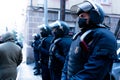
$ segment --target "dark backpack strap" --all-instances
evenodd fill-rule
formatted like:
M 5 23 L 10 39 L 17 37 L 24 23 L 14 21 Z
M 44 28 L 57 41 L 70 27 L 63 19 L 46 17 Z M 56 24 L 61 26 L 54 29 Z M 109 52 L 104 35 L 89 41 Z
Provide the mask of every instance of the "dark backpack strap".
M 83 49 L 85 52 L 89 52 L 88 44 L 92 39 L 93 41 L 92 35 L 93 37 L 93 31 L 91 30 L 89 30 L 87 31 L 81 35 L 80 40 L 80 45 Z
M 51 53 L 55 50 L 56 46 L 61 40 L 61 38 L 57 38 L 59 39 L 55 39 L 53 43 L 51 45 L 49 51 Z
M 60 40 L 61 42 L 61 38 L 58 38 L 57 40 L 56 38 L 50 46 L 49 51 L 49 57 L 48 68 L 52 67 L 51 62 L 53 59 L 54 52 L 53 54 L 54 50 L 55 52 L 56 46 L 57 45 Z

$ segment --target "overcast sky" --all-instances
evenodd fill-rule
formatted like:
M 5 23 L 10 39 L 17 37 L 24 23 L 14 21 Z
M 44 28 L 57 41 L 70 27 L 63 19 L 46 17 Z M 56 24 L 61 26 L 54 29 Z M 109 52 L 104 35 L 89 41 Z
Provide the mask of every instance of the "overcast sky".
M 27 2 L 26 1 L 28 0 L 0 0 L 0 31 L 3 29 L 5 29 L 6 25 L 9 29 L 11 27 L 12 29 L 12 26 L 19 25 L 20 24 L 22 19 L 21 20 L 22 16 L 21 18 L 22 15 L 20 15 L 24 12 L 22 11 L 26 9 L 25 8 Z

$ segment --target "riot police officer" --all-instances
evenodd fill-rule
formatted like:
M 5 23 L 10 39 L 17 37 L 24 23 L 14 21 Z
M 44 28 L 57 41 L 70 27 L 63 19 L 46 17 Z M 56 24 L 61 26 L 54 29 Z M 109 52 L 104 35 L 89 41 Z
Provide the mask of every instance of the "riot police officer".
M 54 37 L 54 38 L 50 47 L 49 52 L 50 50 L 49 65 L 51 77 L 51 80 L 60 80 L 61 78 L 61 73 L 62 73 L 61 71 L 63 67 L 63 66 L 66 56 L 68 53 L 71 43 L 72 40 L 70 36 L 68 36 L 69 31 L 69 27 L 67 23 L 63 21 L 56 21 L 51 24 L 50 25 L 50 26 L 52 30 L 52 34 Z
M 42 76 L 42 80 L 50 80 L 50 73 L 48 67 L 49 53 L 49 48 L 51 44 L 51 42 L 53 38 L 51 34 L 51 30 L 50 30 L 49 26 L 47 26 L 43 24 L 39 26 L 38 25 L 40 32 L 40 34 L 42 38 L 41 40 L 41 44 L 39 45 L 39 49 L 41 56 L 41 62 Z
M 73 39 L 69 53 L 69 54 L 65 62 L 64 68 L 63 68 L 62 72 L 62 76 L 61 80 L 108 80 L 110 79 L 105 79 L 108 74 L 110 73 L 114 59 L 116 59 L 116 50 L 117 46 L 116 39 L 112 32 L 107 29 L 102 23 L 103 23 L 105 14 L 101 6 L 94 2 L 89 0 L 85 0 L 85 1 L 79 4 L 72 6 L 71 9 L 72 13 L 78 17 L 78 24 L 81 31 L 74 36 Z
M 39 75 L 40 73 L 40 57 L 39 48 L 38 47 L 41 42 L 40 39 L 40 35 L 36 33 L 32 35 L 34 38 L 34 40 L 31 45 L 33 48 L 34 53 L 35 65 L 34 69 L 36 69 L 36 72 L 35 70 L 34 75 Z

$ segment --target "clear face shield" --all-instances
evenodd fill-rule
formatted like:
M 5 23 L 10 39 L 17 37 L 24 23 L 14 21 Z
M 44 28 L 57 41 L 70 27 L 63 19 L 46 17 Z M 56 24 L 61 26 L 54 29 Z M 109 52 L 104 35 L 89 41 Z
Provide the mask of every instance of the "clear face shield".
M 54 29 L 58 29 L 60 26 L 61 25 L 59 21 L 56 21 L 50 24 L 50 28 L 53 30 Z
M 37 33 L 33 33 L 32 36 L 32 37 L 37 36 Z
M 41 25 L 37 27 L 40 29 L 44 28 L 45 30 L 47 26 L 44 24 Z
M 91 10 L 93 7 L 94 9 L 92 2 L 88 1 L 85 1 L 83 2 L 72 6 L 70 10 L 71 10 L 71 15 L 72 13 L 73 18 L 77 18 L 79 14 L 83 12 L 87 12 Z

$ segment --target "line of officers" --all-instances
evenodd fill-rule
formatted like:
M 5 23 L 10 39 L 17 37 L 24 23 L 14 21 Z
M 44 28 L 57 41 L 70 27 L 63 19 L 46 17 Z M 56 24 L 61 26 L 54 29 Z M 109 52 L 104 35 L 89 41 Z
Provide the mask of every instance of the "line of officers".
M 30 45 L 32 46 L 34 51 L 35 65 L 34 69 L 36 69 L 34 73 L 34 75 L 38 75 L 42 73 L 42 80 L 60 80 L 61 78 L 62 69 L 65 61 L 65 59 L 69 51 L 72 40 L 71 34 L 70 36 L 69 33 L 69 26 L 66 22 L 62 21 L 57 21 L 53 22 L 50 26 L 47 26 L 43 24 L 39 26 L 40 34 L 33 34 L 34 40 L 32 44 Z
M 117 48 L 117 43 L 116 39 L 114 35 L 109 29 L 106 25 L 103 24 L 104 19 L 105 15 L 103 8 L 92 0 L 85 0 L 81 3 L 76 5 L 71 6 L 71 12 L 73 16 L 78 18 L 78 28 L 81 28 L 80 32 L 76 33 L 72 38 L 68 35 L 69 31 L 69 27 L 67 23 L 63 21 L 56 21 L 52 23 L 48 26 L 42 25 L 39 26 L 40 32 L 40 36 L 38 35 L 35 36 L 35 41 L 32 45 L 34 48 L 36 63 L 37 66 L 39 64 L 38 60 L 40 60 L 41 66 L 42 75 L 42 79 L 45 80 L 114 80 L 114 78 L 111 74 L 112 66 L 114 61 L 117 60 L 117 56 L 116 52 Z M 36 74 L 40 73 L 40 72 L 39 68 L 37 68 L 34 74 L 36 75 Z M 36 48 L 35 45 L 39 45 Z M 40 59 L 38 57 L 40 54 Z

